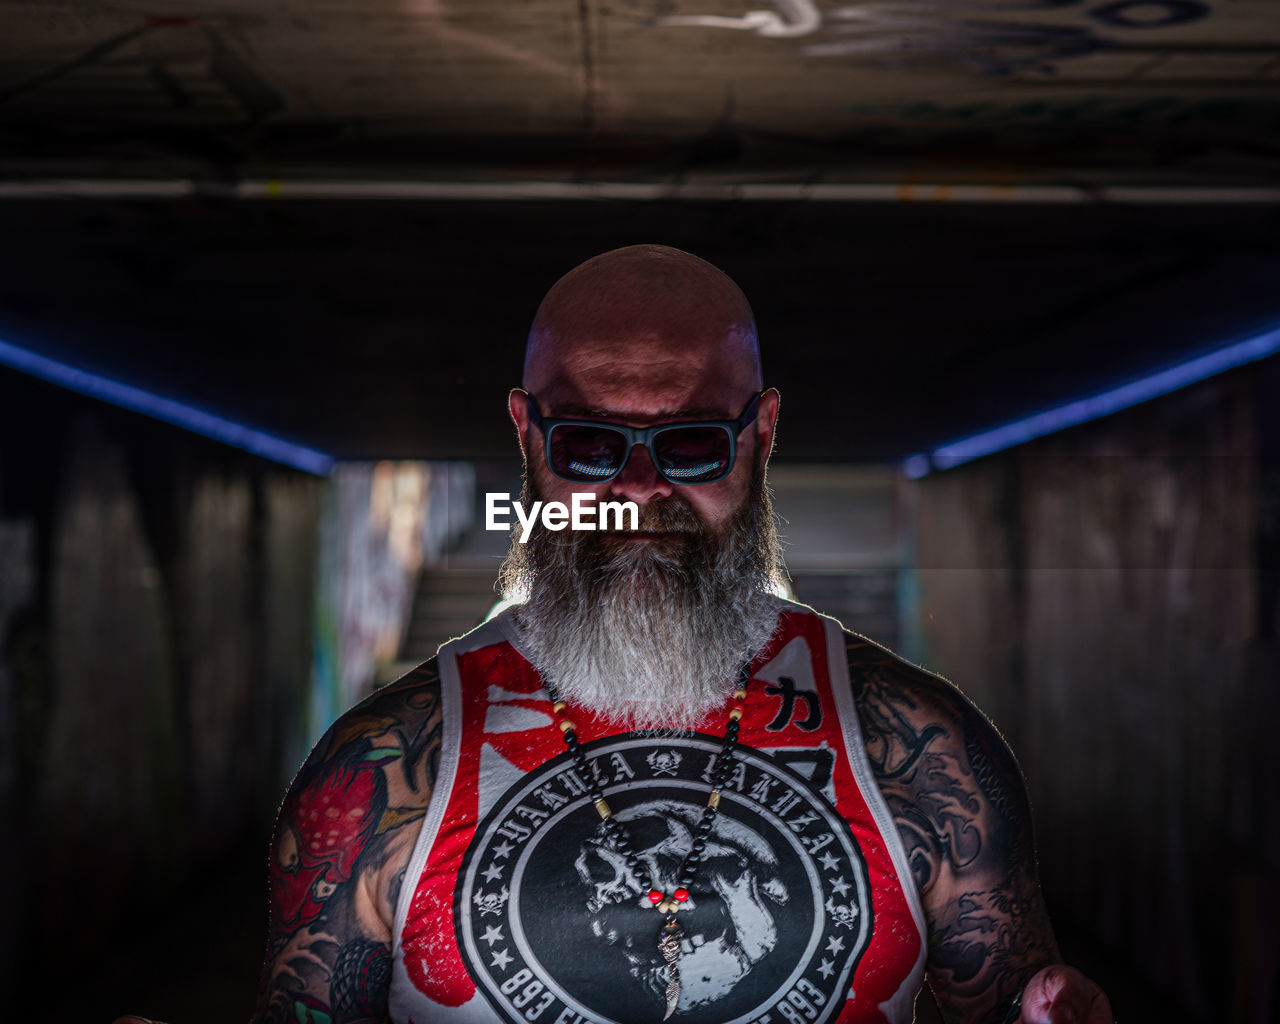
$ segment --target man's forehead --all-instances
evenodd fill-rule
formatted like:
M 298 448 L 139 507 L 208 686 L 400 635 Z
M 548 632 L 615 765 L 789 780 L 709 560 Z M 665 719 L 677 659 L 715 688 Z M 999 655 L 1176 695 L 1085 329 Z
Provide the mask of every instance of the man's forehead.
M 658 390 L 684 401 L 696 392 L 715 391 L 717 382 L 729 393 L 751 385 L 759 375 L 758 351 L 752 329 L 736 324 L 719 324 L 715 330 L 688 331 L 640 331 L 608 333 L 544 330 L 532 339 L 525 375 L 526 386 L 542 394 L 552 386 L 559 390 L 596 393 L 604 388 L 626 393 L 641 389 Z
M 620 419 L 631 417 L 724 419 L 738 411 L 730 408 L 736 403 L 726 388 L 679 385 L 672 381 L 610 379 L 606 381 L 580 380 L 575 382 L 561 378 L 548 383 L 537 395 L 552 413 L 557 416 Z
M 746 376 L 732 359 L 716 358 L 717 353 L 692 351 L 681 352 L 593 347 L 546 364 L 533 389 L 554 414 L 568 416 L 578 415 L 617 418 L 623 416 L 724 418 L 744 400 L 739 393 L 748 387 Z

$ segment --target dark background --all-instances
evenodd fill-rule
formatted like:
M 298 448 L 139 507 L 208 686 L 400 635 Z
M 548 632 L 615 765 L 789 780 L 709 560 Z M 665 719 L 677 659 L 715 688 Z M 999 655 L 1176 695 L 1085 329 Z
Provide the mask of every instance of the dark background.
M 1280 19 L 1267 0 L 917 3 L 470 2 L 404 0 L 300 6 L 229 0 L 201 8 L 0 2 L 0 340 L 350 460 L 468 460 L 480 487 L 516 476 L 503 396 L 517 381 L 524 331 L 542 293 L 568 267 L 608 247 L 651 240 L 692 250 L 730 272 L 756 306 L 768 381 L 784 394 L 775 473 L 797 595 L 955 680 L 993 717 L 1019 754 L 1036 808 L 1044 886 L 1068 954 L 1112 989 L 1119 1020 L 1267 1021 L 1278 1011 L 1280 820 L 1275 793 L 1280 520 L 1276 356 L 1084 426 L 913 482 L 899 472 L 903 457 L 1139 377 L 1280 324 Z M 184 1024 L 247 1016 L 266 913 L 261 869 L 276 801 L 323 719 L 365 682 L 321 693 L 329 571 L 360 528 L 335 510 L 349 478 L 312 476 L 5 369 L 0 374 L 0 783 L 6 831 L 0 981 L 12 1010 L 99 1021 L 129 1009 Z M 416 583 L 416 605 L 445 606 L 461 629 L 476 613 L 451 588 L 469 573 L 487 595 L 494 557 L 458 535 Z M 395 662 L 430 654 L 410 626 Z

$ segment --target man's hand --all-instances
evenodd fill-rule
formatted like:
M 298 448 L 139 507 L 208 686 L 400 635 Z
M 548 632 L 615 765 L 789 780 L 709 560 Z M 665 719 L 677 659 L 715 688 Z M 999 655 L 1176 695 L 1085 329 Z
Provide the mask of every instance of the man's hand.
M 1079 971 L 1066 965 L 1055 965 L 1042 969 L 1032 977 L 1023 990 L 1020 1015 L 1017 1024 L 1113 1024 L 1112 1011 L 1107 997 L 1097 985 Z

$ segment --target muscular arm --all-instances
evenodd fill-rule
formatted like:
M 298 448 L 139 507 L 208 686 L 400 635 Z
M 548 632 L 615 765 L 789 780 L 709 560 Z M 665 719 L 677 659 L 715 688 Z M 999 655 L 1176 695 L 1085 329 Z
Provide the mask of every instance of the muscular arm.
M 254 1021 L 258 1024 L 332 1024 L 386 1020 L 393 919 L 404 872 L 429 802 L 439 760 L 441 725 L 438 678 L 434 659 L 377 693 L 341 717 L 315 747 L 295 779 L 283 803 L 271 848 L 269 868 L 270 915 L 268 940 Z
M 905 847 L 929 925 L 928 980 L 946 1021 L 999 1023 L 1034 974 L 1061 960 L 1039 887 L 1030 813 L 1023 780 L 1009 749 L 992 725 L 956 688 L 905 663 L 859 637 L 846 636 L 853 688 L 870 760 Z

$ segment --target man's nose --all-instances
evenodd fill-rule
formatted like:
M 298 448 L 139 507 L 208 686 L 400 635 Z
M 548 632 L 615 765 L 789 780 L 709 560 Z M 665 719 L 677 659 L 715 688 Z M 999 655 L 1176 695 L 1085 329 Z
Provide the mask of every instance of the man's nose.
M 628 460 L 619 474 L 609 483 L 610 493 L 623 499 L 633 501 L 642 506 L 648 502 L 662 499 L 671 495 L 673 487 L 658 471 L 646 446 L 639 444 L 632 447 Z

